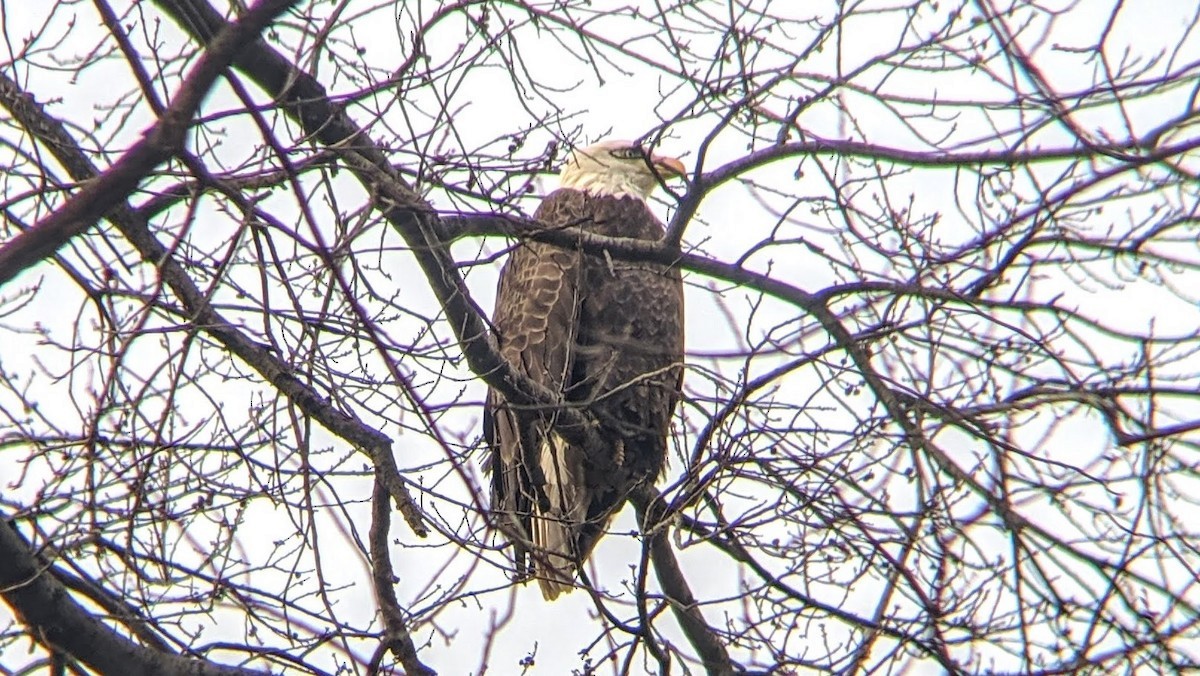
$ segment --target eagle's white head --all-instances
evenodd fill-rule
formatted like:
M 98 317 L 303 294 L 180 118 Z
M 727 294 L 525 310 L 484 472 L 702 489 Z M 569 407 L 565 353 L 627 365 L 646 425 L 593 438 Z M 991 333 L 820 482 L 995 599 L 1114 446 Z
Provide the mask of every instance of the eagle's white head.
M 561 187 L 579 190 L 595 195 L 604 195 L 620 197 L 628 196 L 644 200 L 653 192 L 656 187 L 669 178 L 686 175 L 686 168 L 679 159 L 651 154 L 635 142 L 622 140 L 609 140 L 580 149 L 574 150 L 561 173 Z

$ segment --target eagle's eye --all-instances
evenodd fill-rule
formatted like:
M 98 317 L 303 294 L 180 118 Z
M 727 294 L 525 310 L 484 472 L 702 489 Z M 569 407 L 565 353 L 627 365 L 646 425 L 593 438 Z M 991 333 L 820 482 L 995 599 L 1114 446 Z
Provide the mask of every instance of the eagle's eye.
M 644 159 L 644 154 L 641 148 L 635 146 L 633 147 L 621 147 L 610 150 L 610 154 L 614 157 L 621 160 L 637 160 Z

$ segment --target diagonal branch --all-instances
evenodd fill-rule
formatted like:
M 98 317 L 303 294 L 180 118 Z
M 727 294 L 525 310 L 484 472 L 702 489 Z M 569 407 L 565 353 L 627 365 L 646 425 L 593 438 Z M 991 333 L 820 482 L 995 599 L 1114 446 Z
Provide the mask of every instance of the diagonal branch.
M 0 595 L 15 611 L 32 636 L 53 651 L 65 652 L 101 673 L 135 676 L 248 676 L 262 672 L 221 665 L 144 647 L 120 635 L 82 606 L 52 573 L 49 563 L 35 556 L 31 544 L 0 514 Z
M 679 624 L 691 644 L 696 650 L 708 674 L 731 674 L 735 671 L 725 646 L 716 632 L 705 620 L 695 597 L 679 565 L 667 535 L 671 517 L 661 496 L 653 486 L 644 483 L 637 486 L 631 496 L 631 500 L 636 508 L 643 533 L 648 542 L 656 576 Z
M 71 238 L 87 230 L 112 209 L 122 202 L 155 167 L 169 160 L 184 148 L 187 131 L 198 107 L 217 79 L 228 66 L 243 45 L 251 40 L 297 0 L 261 0 L 238 21 L 229 25 L 215 36 L 182 84 L 174 100 L 154 125 L 107 170 L 88 183 L 60 207 L 32 227 L 17 235 L 0 249 L 0 286 L 12 280 L 17 274 L 51 255 Z
M 156 266 L 163 280 L 172 290 L 192 319 L 193 323 L 254 369 L 299 408 L 334 434 L 369 453 L 375 466 L 377 485 L 383 485 L 413 531 L 421 537 L 427 534 L 421 514 L 396 466 L 390 438 L 357 418 L 338 409 L 329 400 L 294 376 L 292 368 L 246 335 L 209 305 L 207 298 L 182 266 L 150 231 L 144 214 L 132 208 L 123 199 L 109 211 L 107 218 L 135 248 L 143 260 Z M 31 131 L 49 150 L 75 180 L 83 182 L 100 175 L 100 171 L 87 157 L 58 120 L 50 116 L 14 82 L 0 72 L 0 102 L 22 126 Z M 390 644 L 400 640 L 400 632 L 391 631 Z M 0 558 L 8 555 L 0 550 Z M 422 673 L 411 669 L 409 673 Z M 13 603 L 21 599 L 9 599 Z

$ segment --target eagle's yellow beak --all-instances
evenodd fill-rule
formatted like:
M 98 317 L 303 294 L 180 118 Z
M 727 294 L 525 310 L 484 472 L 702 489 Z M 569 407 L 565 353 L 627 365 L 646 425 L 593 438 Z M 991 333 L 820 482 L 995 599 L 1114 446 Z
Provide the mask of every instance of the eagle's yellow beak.
M 687 170 L 684 164 L 678 158 L 653 155 L 651 158 L 652 162 L 664 177 L 671 177 L 673 176 L 686 177 Z

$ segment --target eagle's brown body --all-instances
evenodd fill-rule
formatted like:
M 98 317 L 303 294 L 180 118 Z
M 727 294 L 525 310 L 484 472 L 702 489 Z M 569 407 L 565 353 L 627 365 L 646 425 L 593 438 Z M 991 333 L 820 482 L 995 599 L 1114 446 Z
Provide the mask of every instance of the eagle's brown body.
M 638 481 L 655 480 L 665 464 L 670 418 L 679 398 L 684 350 L 683 289 L 679 270 L 661 264 L 634 262 L 528 241 L 516 247 L 502 271 L 493 322 L 500 353 L 526 376 L 561 394 L 568 403 L 581 406 L 597 420 L 608 458 L 588 458 L 552 431 L 556 411 L 509 407 L 495 390 L 489 395 L 486 433 L 492 446 L 493 509 L 513 544 L 518 573 L 534 572 L 547 599 L 571 588 L 575 571 L 591 551 L 609 521 Z M 638 196 L 593 195 L 576 189 L 559 189 L 545 199 L 534 216 L 549 227 L 573 225 L 605 236 L 660 240 L 664 229 Z

